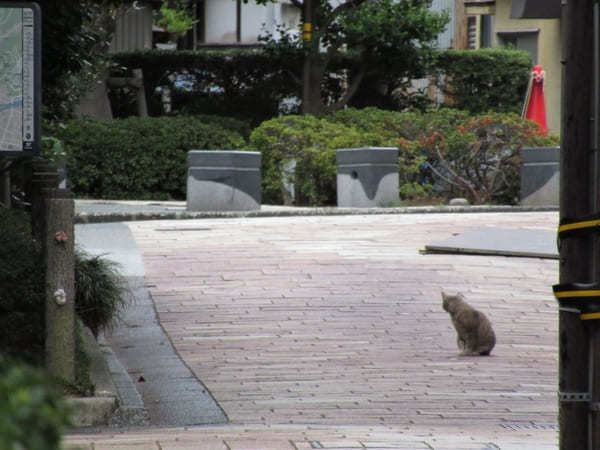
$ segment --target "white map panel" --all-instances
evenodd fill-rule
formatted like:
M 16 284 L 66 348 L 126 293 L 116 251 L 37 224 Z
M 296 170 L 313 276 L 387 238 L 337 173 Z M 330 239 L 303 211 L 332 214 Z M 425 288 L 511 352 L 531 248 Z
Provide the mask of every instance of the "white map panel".
M 0 152 L 17 152 L 31 149 L 35 139 L 34 108 L 34 13 L 31 8 L 0 8 Z

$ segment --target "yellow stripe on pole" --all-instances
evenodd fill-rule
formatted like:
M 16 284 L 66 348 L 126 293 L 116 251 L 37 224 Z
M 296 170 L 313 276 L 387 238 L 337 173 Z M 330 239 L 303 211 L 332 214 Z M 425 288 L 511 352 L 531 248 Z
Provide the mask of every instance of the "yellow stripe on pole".
M 600 226 L 600 219 L 595 219 L 597 220 L 592 220 L 572 223 L 559 226 L 559 233 L 569 231 Z
M 311 41 L 312 39 L 312 23 L 310 22 L 304 22 L 302 28 L 302 36 L 304 41 Z
M 574 290 L 570 291 L 563 291 L 555 292 L 555 296 L 557 299 L 575 297 L 579 298 L 592 297 L 600 297 L 600 290 Z
M 581 320 L 595 320 L 600 319 L 600 312 L 594 312 L 596 313 L 591 313 L 581 314 L 580 316 Z

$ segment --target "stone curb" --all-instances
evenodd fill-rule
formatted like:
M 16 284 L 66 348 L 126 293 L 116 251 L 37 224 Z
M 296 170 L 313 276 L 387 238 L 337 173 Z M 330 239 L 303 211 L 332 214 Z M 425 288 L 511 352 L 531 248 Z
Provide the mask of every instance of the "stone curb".
M 309 216 L 363 215 L 412 214 L 468 213 L 500 213 L 539 212 L 558 211 L 557 207 L 549 206 L 485 206 L 436 206 L 376 208 L 340 208 L 334 207 L 296 208 L 292 207 L 270 208 L 266 210 L 226 212 L 196 212 L 178 211 L 146 212 L 142 211 L 124 212 L 92 213 L 81 211 L 75 214 L 74 223 L 81 224 L 115 222 L 159 220 L 177 220 L 231 218 L 278 217 Z

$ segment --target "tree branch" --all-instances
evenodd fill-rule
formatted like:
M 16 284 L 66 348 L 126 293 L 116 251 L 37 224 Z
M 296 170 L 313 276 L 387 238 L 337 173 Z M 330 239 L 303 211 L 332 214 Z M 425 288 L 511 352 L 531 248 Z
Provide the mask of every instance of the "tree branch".
M 366 2 L 366 0 L 349 0 L 339 5 L 333 9 L 329 18 L 326 22 L 324 28 L 326 28 L 335 21 L 338 16 L 344 12 L 351 10 L 358 7 L 362 4 Z
M 348 103 L 348 102 L 356 92 L 362 81 L 366 73 L 366 64 L 361 64 L 358 74 L 353 78 L 350 85 L 340 100 L 330 105 L 326 108 L 327 112 L 332 112 L 337 110 L 341 108 Z
M 436 169 L 430 164 L 429 165 L 430 169 L 438 176 L 453 185 L 467 188 L 473 197 L 474 200 L 478 201 L 479 197 L 473 185 L 469 181 L 462 177 L 457 174 L 450 166 L 440 152 L 438 147 L 436 145 L 436 152 L 438 159 L 449 173 L 461 183 L 458 183 L 450 179 L 443 175 Z
M 366 0 L 349 0 L 334 8 L 332 12 L 332 16 L 335 17 L 345 11 L 354 9 L 355 8 L 366 2 Z

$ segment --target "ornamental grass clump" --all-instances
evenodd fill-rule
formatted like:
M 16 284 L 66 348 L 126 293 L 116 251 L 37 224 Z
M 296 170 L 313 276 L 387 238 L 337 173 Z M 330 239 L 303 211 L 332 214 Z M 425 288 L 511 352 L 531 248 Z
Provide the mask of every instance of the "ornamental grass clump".
M 43 366 L 45 357 L 44 342 L 46 325 L 45 320 L 45 270 L 41 246 L 31 237 L 30 216 L 23 211 L 0 208 L 0 292 L 0 355 L 29 363 L 35 366 Z M 75 309 L 78 317 L 96 335 L 116 319 L 131 299 L 125 280 L 119 273 L 117 264 L 98 256 L 92 257 L 80 251 L 76 251 L 75 262 L 75 273 L 76 287 Z M 79 377 L 80 370 L 85 371 L 86 361 L 82 350 L 80 332 L 76 326 L 76 343 L 78 347 L 76 362 L 77 390 L 80 386 L 82 391 L 90 391 L 84 376 Z
M 125 278 L 119 273 L 119 264 L 99 256 L 90 256 L 81 250 L 77 248 L 75 267 L 75 288 L 76 292 L 75 303 L 75 311 L 85 325 L 91 330 L 95 337 L 104 329 L 108 328 L 120 315 L 129 303 L 131 296 Z

